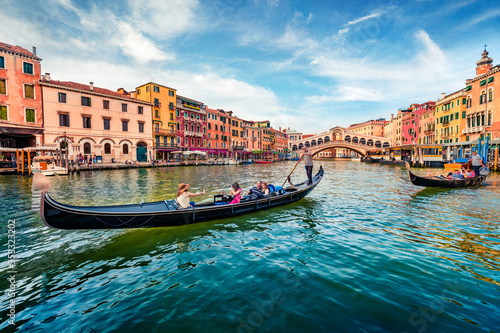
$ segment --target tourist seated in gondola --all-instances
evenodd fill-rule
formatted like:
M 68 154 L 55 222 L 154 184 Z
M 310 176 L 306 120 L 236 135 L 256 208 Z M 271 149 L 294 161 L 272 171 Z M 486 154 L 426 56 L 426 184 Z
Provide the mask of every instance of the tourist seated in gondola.
M 452 176 L 452 179 L 457 179 L 461 180 L 464 179 L 464 175 L 460 172 L 461 171 L 457 169 L 457 171 L 456 169 Z
M 270 190 L 267 183 L 266 182 L 262 182 L 262 191 L 264 196 L 270 194 Z
M 189 184 L 181 183 L 178 188 L 177 197 L 177 202 L 179 206 L 179 208 L 184 208 L 195 207 L 195 204 L 192 200 L 190 203 L 189 198 L 192 197 L 201 195 L 205 195 L 205 189 L 201 192 L 195 193 L 191 193 L 188 191 L 189 187 Z
M 465 179 L 466 178 L 472 178 L 476 175 L 469 169 L 465 170 L 466 169 L 462 168 L 462 173 Z
M 241 198 L 241 194 L 242 190 L 237 182 L 234 182 L 231 187 L 230 195 L 234 197 L 231 202 L 230 200 L 229 204 L 233 204 L 240 203 Z
M 259 181 L 256 184 L 256 186 L 250 189 L 247 193 L 247 198 L 251 200 L 257 199 L 262 197 L 263 196 L 262 183 L 263 182 Z

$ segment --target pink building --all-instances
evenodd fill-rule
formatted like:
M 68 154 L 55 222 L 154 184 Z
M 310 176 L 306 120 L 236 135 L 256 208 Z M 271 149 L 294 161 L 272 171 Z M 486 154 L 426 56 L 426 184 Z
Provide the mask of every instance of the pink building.
M 415 120 L 415 116 L 413 112 L 413 105 L 406 110 L 401 110 L 402 112 L 401 127 L 401 131 L 402 145 L 415 144 L 416 142 Z
M 177 118 L 177 134 L 178 146 L 183 148 L 192 150 L 203 149 L 207 147 L 207 113 L 206 106 L 201 102 L 178 95 L 177 94 L 176 108 L 178 113 Z
M 41 68 L 40 63 L 41 59 L 36 56 L 36 50 L 33 46 L 33 52 L 30 52 L 25 49 L 18 46 L 14 46 L 0 42 L 0 147 L 19 148 L 40 146 L 43 145 L 43 134 L 42 97 L 40 85 L 38 83 L 41 76 Z
M 413 104 L 413 112 L 415 117 L 414 130 L 416 135 L 415 137 L 416 143 L 420 144 L 421 143 L 425 143 L 424 137 L 425 137 L 424 127 L 422 125 L 422 121 L 429 118 L 429 114 L 427 111 L 431 109 L 433 110 L 437 102 L 432 101 L 428 101 L 428 102 L 420 104 Z M 429 121 L 425 121 L 426 125 Z
M 45 146 L 57 148 L 64 147 L 66 141 L 68 145 L 69 160 L 73 160 L 79 155 L 95 156 L 104 163 L 131 161 L 149 161 L 152 153 L 153 140 L 152 135 L 152 103 L 138 100 L 123 94 L 106 89 L 94 87 L 92 82 L 88 85 L 72 82 L 51 80 L 48 74 L 40 83 L 42 88 L 44 116 L 44 134 Z

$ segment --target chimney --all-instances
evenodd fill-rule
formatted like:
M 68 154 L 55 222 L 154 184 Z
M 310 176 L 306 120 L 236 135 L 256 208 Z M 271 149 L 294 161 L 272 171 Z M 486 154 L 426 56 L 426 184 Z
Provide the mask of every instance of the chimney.
M 50 79 L 50 73 L 45 73 L 45 79 L 48 81 L 50 81 L 51 77 Z
M 36 52 L 36 48 L 34 45 L 32 48 L 33 51 L 32 52 L 35 57 L 37 56 Z
M 444 99 L 446 95 L 446 93 L 441 93 L 441 98 L 439 99 Z
M 93 82 L 89 82 L 90 90 L 93 91 L 94 89 Z

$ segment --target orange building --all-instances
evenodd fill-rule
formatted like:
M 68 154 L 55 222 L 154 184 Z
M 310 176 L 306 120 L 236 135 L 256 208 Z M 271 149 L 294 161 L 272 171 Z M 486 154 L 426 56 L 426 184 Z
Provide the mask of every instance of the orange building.
M 0 147 L 20 148 L 40 146 L 43 145 L 43 128 L 42 97 L 41 88 L 39 84 L 41 73 L 40 58 L 36 56 L 36 48 L 34 47 L 32 52 L 18 46 L 14 46 L 0 42 Z

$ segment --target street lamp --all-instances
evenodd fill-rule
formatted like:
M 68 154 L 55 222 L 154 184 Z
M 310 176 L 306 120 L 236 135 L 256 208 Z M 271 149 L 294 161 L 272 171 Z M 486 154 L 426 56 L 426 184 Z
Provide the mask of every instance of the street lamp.
M 68 147 L 66 137 L 66 131 L 63 132 L 64 137 L 64 141 L 65 155 L 65 165 L 67 170 L 68 170 L 67 174 L 69 175 L 69 171 L 68 158 Z

